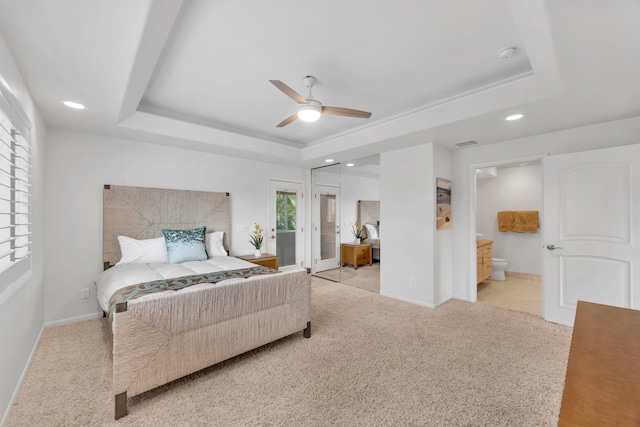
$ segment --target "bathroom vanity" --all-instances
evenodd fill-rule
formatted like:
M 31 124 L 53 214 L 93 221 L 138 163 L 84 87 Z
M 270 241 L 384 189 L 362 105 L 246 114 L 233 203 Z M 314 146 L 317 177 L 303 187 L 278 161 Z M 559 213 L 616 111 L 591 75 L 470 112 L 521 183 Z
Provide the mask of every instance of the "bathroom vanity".
M 492 248 L 493 240 L 479 240 L 477 243 L 477 283 L 479 283 L 491 276 L 492 272 Z

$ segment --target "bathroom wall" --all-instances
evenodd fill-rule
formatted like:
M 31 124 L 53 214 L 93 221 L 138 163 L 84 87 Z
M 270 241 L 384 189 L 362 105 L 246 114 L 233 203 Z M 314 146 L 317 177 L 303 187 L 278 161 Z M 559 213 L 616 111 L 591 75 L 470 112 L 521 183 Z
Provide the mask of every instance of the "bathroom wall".
M 540 163 L 517 165 L 497 168 L 497 177 L 481 178 L 477 174 L 477 232 L 484 234 L 485 239 L 493 240 L 493 256 L 499 258 L 505 258 L 509 260 L 507 271 L 540 275 L 542 271 L 542 234 L 540 229 L 536 234 L 530 233 L 498 232 L 497 223 L 497 212 L 505 210 L 537 210 L 540 214 L 540 221 L 542 221 L 542 175 Z

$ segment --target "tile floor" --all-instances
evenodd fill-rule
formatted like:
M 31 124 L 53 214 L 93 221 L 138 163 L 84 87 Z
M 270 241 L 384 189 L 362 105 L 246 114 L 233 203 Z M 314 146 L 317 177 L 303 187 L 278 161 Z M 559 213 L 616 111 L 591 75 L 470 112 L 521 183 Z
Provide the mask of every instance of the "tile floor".
M 529 313 L 542 316 L 542 298 L 541 281 L 539 277 L 521 278 L 507 275 L 505 281 L 496 281 L 488 279 L 478 284 L 477 293 L 477 301 L 489 305 L 496 306 Z

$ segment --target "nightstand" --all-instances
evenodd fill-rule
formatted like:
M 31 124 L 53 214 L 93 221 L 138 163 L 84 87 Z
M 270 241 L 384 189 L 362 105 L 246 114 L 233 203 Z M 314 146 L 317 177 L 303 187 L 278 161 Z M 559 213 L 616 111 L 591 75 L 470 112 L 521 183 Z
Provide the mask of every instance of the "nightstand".
M 279 269 L 279 257 L 276 255 L 266 253 L 262 253 L 261 257 L 255 257 L 253 254 L 249 255 L 240 255 L 235 257 L 245 260 L 250 262 L 256 264 L 267 267 L 277 270 Z
M 354 270 L 357 270 L 358 265 L 362 265 L 368 263 L 372 265 L 372 243 L 343 243 L 341 246 L 341 259 L 342 265 L 351 264 L 354 266 Z

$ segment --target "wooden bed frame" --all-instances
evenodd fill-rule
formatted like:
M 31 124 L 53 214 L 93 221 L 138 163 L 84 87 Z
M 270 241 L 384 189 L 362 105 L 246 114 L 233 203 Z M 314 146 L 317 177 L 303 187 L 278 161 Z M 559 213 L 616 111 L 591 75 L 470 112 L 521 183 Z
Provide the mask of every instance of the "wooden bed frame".
M 245 352 L 300 331 L 306 338 L 310 337 L 311 296 L 309 276 L 304 268 L 270 275 L 264 275 L 217 285 L 186 288 L 177 292 L 163 292 L 117 305 L 111 326 L 113 363 L 113 386 L 115 397 L 115 419 L 127 415 L 127 398 L 134 396 Z M 160 237 L 162 228 L 186 229 L 206 225 L 208 231 L 225 231 L 225 247 L 229 249 L 230 212 L 229 193 L 217 193 L 116 186 L 105 185 L 103 192 L 103 245 L 105 270 L 116 263 L 120 257 L 117 235 L 124 235 L 138 239 Z

